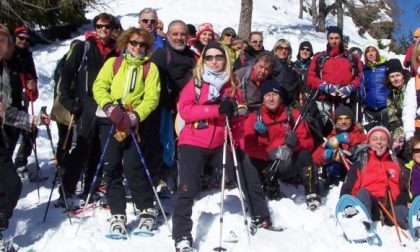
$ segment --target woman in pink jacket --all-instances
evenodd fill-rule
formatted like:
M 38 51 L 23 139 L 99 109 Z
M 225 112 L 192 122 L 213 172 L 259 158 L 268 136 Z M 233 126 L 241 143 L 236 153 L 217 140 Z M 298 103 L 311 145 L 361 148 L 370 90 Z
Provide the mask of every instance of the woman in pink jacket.
M 175 241 L 176 251 L 183 251 L 192 247 L 192 239 L 191 232 L 193 224 L 191 217 L 194 200 L 199 191 L 200 177 L 205 164 L 219 169 L 222 165 L 225 121 L 226 116 L 230 118 L 237 109 L 236 94 L 236 87 L 227 54 L 220 43 L 212 41 L 207 44 L 193 72 L 193 77 L 182 90 L 178 105 L 179 114 L 185 121 L 185 125 L 179 135 L 178 150 L 179 163 L 178 178 L 178 190 L 174 208 L 172 235 Z

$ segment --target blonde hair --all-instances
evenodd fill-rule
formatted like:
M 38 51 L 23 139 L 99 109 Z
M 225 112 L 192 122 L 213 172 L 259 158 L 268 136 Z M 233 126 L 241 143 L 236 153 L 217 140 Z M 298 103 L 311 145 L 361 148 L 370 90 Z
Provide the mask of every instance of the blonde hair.
M 228 81 L 230 82 L 231 94 L 229 94 L 233 97 L 235 93 L 236 85 L 234 76 L 232 71 L 232 67 L 229 59 L 228 56 L 229 55 L 225 47 L 222 47 L 224 51 L 223 53 L 224 57 L 225 66 L 223 70 L 222 71 L 226 72 L 226 73 L 228 77 Z M 198 60 L 196 65 L 194 69 L 193 70 L 193 74 L 192 78 L 198 80 L 199 82 L 203 82 L 203 80 L 202 76 L 204 72 L 204 67 L 205 61 L 204 63 L 205 54 L 207 51 L 205 48 L 204 51 Z
M 275 44 L 273 47 L 272 52 L 275 56 L 275 54 L 279 46 L 280 47 L 281 45 L 285 45 L 289 48 L 288 51 L 289 53 L 287 59 L 288 63 L 291 59 L 292 55 L 292 49 L 291 45 L 289 41 L 285 39 L 279 39 Z
M 411 59 L 411 65 L 414 67 L 418 67 L 420 66 L 420 62 L 418 58 L 420 55 L 420 41 L 417 41 L 414 46 L 413 49 Z
M 144 39 L 145 45 L 146 43 L 145 50 L 145 54 L 149 56 L 150 56 L 152 52 L 152 48 L 154 41 L 154 39 L 150 32 L 146 31 L 146 30 L 134 27 L 130 27 L 130 28 L 123 32 L 119 37 L 117 41 L 117 46 L 122 52 L 126 49 L 130 39 L 133 34 L 136 34 Z

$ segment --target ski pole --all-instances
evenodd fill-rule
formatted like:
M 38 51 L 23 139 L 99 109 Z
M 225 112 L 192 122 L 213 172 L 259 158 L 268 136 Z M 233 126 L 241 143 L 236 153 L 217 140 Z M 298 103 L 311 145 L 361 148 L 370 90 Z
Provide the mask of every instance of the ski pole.
M 56 184 L 57 178 L 59 181 L 60 185 L 60 189 L 61 189 L 64 202 L 66 210 L 66 214 L 68 211 L 68 205 L 64 187 L 63 182 L 61 175 L 61 170 L 60 166 L 57 162 L 56 155 L 56 153 L 53 142 L 52 137 L 51 131 L 48 124 L 46 124 L 47 133 L 50 143 L 53 155 L 56 161 L 56 166 L 55 177 L 53 181 L 53 186 L 52 186 L 48 202 L 47 201 L 47 206 L 44 215 L 43 221 L 45 224 L 47 214 L 49 209 L 49 207 L 51 200 L 53 191 Z M 46 108 L 45 106 L 41 108 L 41 112 L 45 114 L 46 114 Z M 70 224 L 72 225 L 71 217 L 67 214 Z
M 70 133 L 72 129 L 74 122 L 74 114 L 71 114 L 70 120 L 67 130 L 66 134 L 65 139 L 62 146 L 62 150 L 66 150 L 67 148 L 67 144 L 69 139 Z
M 142 164 L 148 180 L 153 191 L 160 209 L 164 218 L 169 231 L 171 234 L 171 228 L 168 220 L 161 202 L 159 198 L 158 194 L 154 186 L 153 185 L 153 180 L 152 180 L 150 172 L 147 165 L 143 154 L 139 145 L 137 141 L 137 139 L 133 131 L 130 128 L 130 134 L 132 138 L 132 140 L 137 150 L 137 152 L 141 161 Z
M 37 152 L 36 137 L 38 136 L 35 136 L 35 140 L 31 139 L 31 136 L 28 135 L 29 141 L 31 145 L 34 155 L 36 167 L 37 173 L 36 171 L 37 187 L 38 202 L 40 202 L 40 180 L 41 170 L 39 164 Z M 30 102 L 32 116 L 34 116 L 34 108 L 32 100 L 32 98 Z M 41 113 L 43 112 L 41 109 Z M 31 127 L 35 127 L 37 126 L 33 126 Z
M 239 174 L 238 165 L 235 147 L 234 145 L 232 132 L 230 127 L 229 120 L 229 119 L 226 115 L 226 125 L 230 142 L 231 148 L 234 164 L 235 171 L 238 183 L 238 188 L 240 196 L 240 200 L 241 204 L 245 228 L 246 228 L 248 244 L 251 245 L 250 238 L 250 232 L 244 204 L 243 193 L 241 182 Z
M 93 179 L 90 185 L 89 192 L 82 211 L 79 224 L 76 230 L 75 236 L 77 236 L 79 230 L 83 222 L 84 217 L 86 208 L 87 208 L 91 196 L 100 170 L 100 168 L 104 160 L 106 152 L 107 149 L 115 127 L 115 124 L 111 124 L 113 125 L 111 126 L 102 151 L 100 159 L 97 165 Z
M 216 251 L 225 251 L 226 249 L 222 247 L 222 239 L 224 210 L 224 199 L 225 179 L 226 160 L 227 150 L 227 136 L 228 138 L 227 126 L 225 126 L 224 133 L 223 153 L 222 162 L 222 169 L 221 190 L 221 200 L 220 205 L 219 224 L 220 224 L 219 229 L 219 247 L 214 248 L 213 250 Z
M 378 200 L 379 201 L 377 201 L 379 205 L 382 210 L 383 214 L 384 212 L 385 214 L 391 221 L 394 225 L 395 227 L 399 227 L 401 230 L 403 232 L 401 232 L 406 239 L 410 240 L 409 236 L 400 228 L 396 220 L 394 219 L 392 215 L 386 208 L 383 204 L 383 203 Z
M 315 100 L 319 93 L 319 89 L 317 89 L 314 94 L 310 96 L 310 97 L 308 100 L 310 101 L 306 103 L 304 108 L 302 109 L 300 114 L 296 121 L 295 125 L 293 126 L 293 130 L 294 132 L 306 114 L 308 112 L 311 105 Z

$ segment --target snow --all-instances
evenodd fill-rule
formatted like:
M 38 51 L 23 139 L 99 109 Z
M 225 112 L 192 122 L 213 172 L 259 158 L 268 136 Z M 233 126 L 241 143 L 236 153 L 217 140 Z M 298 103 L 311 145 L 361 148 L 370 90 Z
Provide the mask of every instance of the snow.
M 77 222 L 71 225 L 62 210 L 51 206 L 45 223 L 42 220 L 52 185 L 54 170 L 51 147 L 44 127 L 40 127 L 39 136 L 37 140 L 40 165 L 43 174 L 49 176 L 49 180 L 41 184 L 39 201 L 35 183 L 24 182 L 22 194 L 10 223 L 9 229 L 2 234 L 7 239 L 14 237 L 14 241 L 25 251 L 75 251 L 79 252 L 102 251 L 148 251 L 161 252 L 174 251 L 173 244 L 167 226 L 162 225 L 158 234 L 150 238 L 132 237 L 126 241 L 107 240 L 104 236 L 108 229 L 109 212 L 99 209 L 87 213 L 76 237 Z M 222 243 L 230 251 L 262 251 L 266 252 L 283 251 L 401 251 L 394 228 L 378 226 L 378 232 L 384 243 L 381 248 L 370 246 L 366 244 L 350 244 L 343 238 L 341 230 L 335 220 L 335 208 L 339 194 L 339 187 L 333 188 L 327 197 L 323 199 L 323 206 L 314 213 L 308 210 L 302 199 L 302 188 L 282 185 L 281 189 L 291 195 L 297 203 L 290 199 L 268 202 L 274 224 L 288 228 L 283 232 L 274 232 L 259 230 L 255 236 L 251 236 L 251 246 L 247 242 L 238 190 L 225 191 L 223 237 L 228 238 L 231 230 L 239 237 L 239 243 Z M 108 1 L 109 12 L 119 17 L 124 28 L 137 25 L 137 16 L 140 9 L 150 6 L 156 8 L 159 16 L 166 25 L 176 18 L 195 25 L 205 22 L 211 22 L 217 32 L 221 32 L 226 25 L 238 29 L 240 1 L 210 0 L 191 1 L 183 0 L 138 1 L 132 0 Z M 270 50 L 277 39 L 284 38 L 289 39 L 295 51 L 294 58 L 299 44 L 302 40 L 310 40 L 314 47 L 314 51 L 325 50 L 326 34 L 316 32 L 311 23 L 311 18 L 306 12 L 302 20 L 298 19 L 298 0 L 260 0 L 254 1 L 253 30 L 263 31 L 265 48 Z M 203 193 L 195 203 L 192 216 L 194 223 L 192 232 L 195 246 L 200 251 L 211 251 L 219 245 L 220 190 Z M 35 104 L 36 112 L 44 105 L 51 109 L 53 94 L 53 82 L 51 77 L 56 63 L 68 49 L 71 40 L 59 41 L 47 46 L 36 46 L 32 48 L 39 78 L 40 97 Z M 346 16 L 344 33 L 350 36 L 350 47 L 363 45 L 374 41 L 368 36 L 360 37 L 351 19 Z M 132 204 L 127 204 L 129 228 L 134 228 L 138 222 L 133 214 Z M 83 32 L 91 28 L 87 24 L 73 38 L 82 38 Z M 87 18 L 92 18 L 104 9 L 88 11 Z M 163 202 L 167 212 L 171 212 L 172 201 Z M 413 251 L 417 245 L 408 241 L 407 251 Z M 52 127 L 53 139 L 57 139 L 57 132 L 54 123 Z M 327 25 L 335 24 L 334 17 L 328 16 Z M 52 196 L 53 201 L 58 198 L 58 193 L 55 189 Z M 381 52 L 391 57 L 396 56 L 385 52 Z M 31 155 L 30 163 L 35 162 Z

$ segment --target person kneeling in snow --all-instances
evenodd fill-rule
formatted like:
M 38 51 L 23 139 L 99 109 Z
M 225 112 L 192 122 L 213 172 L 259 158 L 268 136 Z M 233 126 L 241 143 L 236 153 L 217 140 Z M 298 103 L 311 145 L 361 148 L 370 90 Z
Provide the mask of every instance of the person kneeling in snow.
M 349 194 L 354 196 L 359 199 L 370 213 L 373 220 L 379 220 L 382 214 L 385 218 L 385 223 L 392 225 L 390 215 L 391 203 L 394 207 L 395 217 L 400 227 L 404 229 L 408 228 L 407 214 L 409 209 L 404 205 L 407 191 L 405 187 L 405 176 L 397 160 L 393 158 L 390 151 L 391 135 L 387 128 L 380 126 L 376 126 L 369 131 L 367 136 L 369 149 L 365 156 L 360 156 L 359 160 L 354 163 L 349 171 L 342 187 L 340 195 Z M 357 214 L 357 209 L 351 209 L 346 212 L 354 212 L 350 216 Z M 380 210 L 384 211 L 381 214 Z
M 260 161 L 258 168 L 264 170 L 262 175 L 264 182 L 278 191 L 279 189 L 278 180 L 289 180 L 297 177 L 303 181 L 307 203 L 309 208 L 313 210 L 319 207 L 320 201 L 315 184 L 315 171 L 310 152 L 314 147 L 314 143 L 305 120 L 297 121 L 300 113 L 297 109 L 291 109 L 288 105 L 287 95 L 284 89 L 275 81 L 271 80 L 267 80 L 263 84 L 260 90 L 263 102 L 261 109 L 249 115 L 245 123 L 245 143 L 244 150 L 247 155 L 252 158 Z M 272 198 L 276 199 L 280 199 L 280 192 L 275 192 Z

